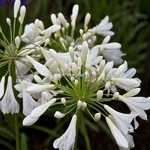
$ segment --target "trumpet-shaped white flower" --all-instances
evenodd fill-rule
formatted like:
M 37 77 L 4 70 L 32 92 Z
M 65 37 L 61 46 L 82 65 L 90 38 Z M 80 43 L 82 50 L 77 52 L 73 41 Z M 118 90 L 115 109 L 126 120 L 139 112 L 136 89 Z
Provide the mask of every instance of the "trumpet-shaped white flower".
M 110 116 L 112 120 L 121 132 L 126 135 L 128 132 L 133 132 L 134 130 L 132 125 L 131 124 L 132 120 L 137 116 L 139 115 L 139 111 L 138 113 L 132 112 L 129 114 L 124 114 L 116 111 L 107 105 L 104 105 L 104 108 L 112 115 Z
M 121 57 L 125 55 L 121 50 L 120 51 L 121 45 L 119 43 L 113 42 L 115 43 L 111 43 L 103 44 L 99 46 L 100 50 L 100 52 L 104 57 L 107 61 L 113 61 L 115 65 L 121 64 L 123 61 Z
M 110 31 L 110 30 L 113 26 L 111 22 L 109 22 L 109 17 L 107 16 L 99 23 L 100 24 L 96 26 L 96 33 L 101 35 L 104 36 L 110 35 L 110 36 L 114 35 L 114 32 Z
M 39 106 L 34 109 L 33 110 L 27 117 L 26 115 L 26 117 L 23 121 L 23 125 L 25 126 L 29 126 L 35 123 L 44 112 L 52 105 L 54 105 L 52 104 L 56 102 L 56 99 L 54 98 L 49 101 Z
M 5 94 L 2 99 L 1 102 L 1 110 L 4 114 L 13 113 L 11 114 L 15 113 L 18 113 L 19 111 L 19 105 L 15 98 L 12 87 L 12 78 L 10 75 L 8 78 L 7 86 Z
M 140 117 L 145 120 L 147 120 L 147 116 L 144 110 L 146 110 L 150 109 L 150 97 L 147 98 L 143 97 L 132 97 L 132 95 L 138 94 L 140 90 L 140 88 L 135 88 L 137 89 L 134 89 L 121 96 L 122 95 L 118 95 L 118 99 L 119 99 L 125 103 L 130 109 L 132 111 L 136 111 L 136 112 L 140 111 L 139 117 Z
M 77 116 L 75 115 L 73 115 L 72 119 L 68 128 L 64 134 L 60 137 L 54 141 L 53 146 L 55 149 L 59 148 L 61 150 L 72 150 L 74 146 L 76 133 L 76 126 Z

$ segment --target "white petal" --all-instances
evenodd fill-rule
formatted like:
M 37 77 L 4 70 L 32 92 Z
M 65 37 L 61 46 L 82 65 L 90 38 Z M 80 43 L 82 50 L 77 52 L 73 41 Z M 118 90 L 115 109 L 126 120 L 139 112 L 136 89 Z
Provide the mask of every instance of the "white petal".
M 108 117 L 106 117 L 106 121 L 115 139 L 117 144 L 121 147 L 126 148 L 128 148 L 128 143 L 126 139 L 123 135 L 113 123 Z
M 39 118 L 40 117 L 35 118 L 32 118 L 29 114 L 28 116 L 24 118 L 23 123 L 24 126 L 29 126 L 35 123 Z
M 121 78 L 111 78 L 113 81 L 118 82 L 127 86 L 135 87 L 139 87 L 140 85 L 140 84 L 137 80 L 133 79 Z
M 3 76 L 0 83 L 0 97 L 1 99 L 4 93 L 4 86 L 5 80 L 5 76 Z
M 107 49 L 120 49 L 121 48 L 121 44 L 117 43 L 113 42 L 115 43 L 112 43 L 104 44 L 104 48 Z
M 35 84 L 30 86 L 25 90 L 29 93 L 37 93 L 41 92 L 45 90 L 53 89 L 55 86 L 53 84 L 45 85 L 44 85 Z
M 131 97 L 136 95 L 140 92 L 141 88 L 136 88 L 132 90 L 123 95 L 125 97 Z
M 49 49 L 49 52 L 52 58 L 56 61 L 58 65 L 63 67 L 63 65 L 64 65 L 59 56 L 58 53 L 56 53 L 53 49 Z
M 36 118 L 41 116 L 54 102 L 55 104 L 56 99 L 54 99 L 56 98 L 52 99 L 49 101 L 37 107 L 32 111 L 30 115 L 32 118 Z
M 45 76 L 49 76 L 50 72 L 45 66 L 40 63 L 36 61 L 31 57 L 30 56 L 26 56 L 35 68 L 41 75 Z

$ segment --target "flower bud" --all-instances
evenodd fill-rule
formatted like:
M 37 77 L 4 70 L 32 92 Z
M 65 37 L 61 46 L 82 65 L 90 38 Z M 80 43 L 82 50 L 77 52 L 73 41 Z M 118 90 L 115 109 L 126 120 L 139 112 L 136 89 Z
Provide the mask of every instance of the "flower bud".
M 98 90 L 100 91 L 97 91 L 97 100 L 99 101 L 101 99 L 103 95 L 103 91 L 102 90 Z
M 59 119 L 64 117 L 66 115 L 58 111 L 56 111 L 54 115 L 55 118 L 59 118 Z
M 85 29 L 87 29 L 87 26 L 91 18 L 91 16 L 88 12 L 85 17 L 84 26 Z
M 111 85 L 110 81 L 107 81 L 105 85 L 105 90 L 109 89 Z
M 38 75 L 34 75 L 34 80 L 39 84 L 43 84 L 43 82 L 39 76 Z
M 9 26 L 11 26 L 11 22 L 10 18 L 7 18 L 6 21 Z
M 87 103 L 85 102 L 82 103 L 82 107 L 84 110 L 87 106 Z
M 82 101 L 80 100 L 78 100 L 77 105 L 78 109 L 81 109 L 82 105 Z
M 119 93 L 120 92 L 115 92 L 112 99 L 118 99 Z
M 99 121 L 99 120 L 101 117 L 101 113 L 97 113 L 94 115 L 95 121 Z
M 78 80 L 76 79 L 74 82 L 75 86 L 76 85 L 78 84 Z
M 26 7 L 25 6 L 21 6 L 20 11 L 20 20 L 19 18 L 20 24 L 23 24 L 24 19 L 26 12 Z
M 20 44 L 20 38 L 17 36 L 15 39 L 15 43 L 17 48 L 19 48 Z
M 50 98 L 47 92 L 42 92 L 42 95 L 45 100 L 50 101 Z
M 61 100 L 62 104 L 66 106 L 66 99 L 65 98 L 61 98 Z
M 14 18 L 16 18 L 21 4 L 21 1 L 20 0 L 16 0 L 14 4 Z

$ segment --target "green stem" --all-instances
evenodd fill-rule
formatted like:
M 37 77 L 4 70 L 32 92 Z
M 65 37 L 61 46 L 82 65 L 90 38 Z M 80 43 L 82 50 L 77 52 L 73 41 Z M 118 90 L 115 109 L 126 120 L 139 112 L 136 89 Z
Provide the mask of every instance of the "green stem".
M 16 140 L 15 138 L 16 142 L 16 150 L 20 150 L 20 145 L 19 140 L 20 142 L 19 137 L 19 131 L 18 118 L 18 114 L 16 114 L 14 115 L 15 119 L 14 117 L 15 121 L 15 134 Z M 17 94 L 15 90 L 14 91 L 14 86 L 16 82 L 15 66 L 15 63 L 12 59 L 10 67 L 10 73 L 12 77 L 12 84 L 14 92 L 15 97 L 17 97 Z
M 20 149 L 19 146 L 20 148 L 19 141 L 19 132 L 18 119 L 18 114 L 15 114 L 15 132 L 16 136 L 15 134 L 16 140 L 16 150 L 20 150 Z
M 76 130 L 76 136 L 75 140 L 74 149 L 72 150 L 77 150 L 77 144 L 79 131 L 80 125 L 80 118 L 81 120 L 80 115 L 81 111 L 79 109 L 76 114 L 77 114 L 77 119 L 78 117 L 77 121 Z
M 81 112 L 81 125 L 83 133 L 83 134 L 85 141 L 87 149 L 87 150 L 91 150 L 90 142 L 88 136 L 88 134 L 86 128 L 84 119 L 83 112 Z

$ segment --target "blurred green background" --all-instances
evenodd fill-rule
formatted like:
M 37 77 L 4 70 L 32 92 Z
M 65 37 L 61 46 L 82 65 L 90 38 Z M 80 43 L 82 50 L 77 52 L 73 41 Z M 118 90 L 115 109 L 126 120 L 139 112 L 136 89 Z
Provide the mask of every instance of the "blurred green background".
M 128 55 L 123 57 L 124 60 L 127 60 L 129 68 L 136 68 L 137 72 L 136 76 L 142 80 L 141 91 L 141 96 L 150 96 L 150 0 L 84 0 L 27 0 L 26 6 L 27 12 L 25 20 L 25 24 L 28 24 L 32 22 L 37 18 L 43 21 L 46 27 L 51 26 L 50 14 L 62 12 L 69 22 L 72 10 L 73 4 L 78 4 L 80 9 L 79 10 L 79 14 L 77 20 L 77 25 L 78 29 L 83 26 L 84 17 L 88 11 L 91 15 L 91 20 L 89 26 L 91 28 L 98 24 L 107 14 L 113 24 L 112 32 L 113 30 L 116 34 L 110 40 L 114 42 L 119 42 L 122 46 L 121 50 Z M 65 126 L 58 121 L 51 119 L 51 114 L 47 111 L 36 124 L 30 127 L 22 127 L 22 118 L 25 117 L 20 114 L 20 121 L 21 141 L 22 150 L 52 150 L 52 141 L 57 137 L 63 133 L 61 129 Z M 95 131 L 89 129 L 89 133 L 91 137 L 91 145 L 93 149 L 117 150 L 118 148 L 108 135 L 102 131 L 106 130 L 102 123 L 96 126 L 90 122 L 87 122 L 87 125 Z M 3 115 L 0 111 L 0 149 L 5 150 L 14 150 L 14 144 L 13 121 L 13 117 L 10 115 Z M 150 121 L 143 121 L 139 119 L 141 124 L 139 128 L 134 135 L 136 147 L 132 150 L 150 150 L 150 142 L 148 141 L 148 137 L 150 140 Z M 4 31 L 5 35 L 9 35 L 7 25 L 5 21 L 7 17 L 13 18 L 13 7 L 10 0 L 6 0 L 6 1 L 0 8 L 0 25 Z M 81 136 L 79 139 L 79 150 L 85 150 L 84 141 Z M 99 43 L 102 41 L 98 38 L 97 43 Z M 0 74 L 3 74 L 3 70 L 0 70 Z M 150 116 L 150 112 L 148 111 L 148 116 Z M 103 130 L 101 130 L 99 126 L 101 126 Z M 59 134 L 56 132 L 59 131 Z

